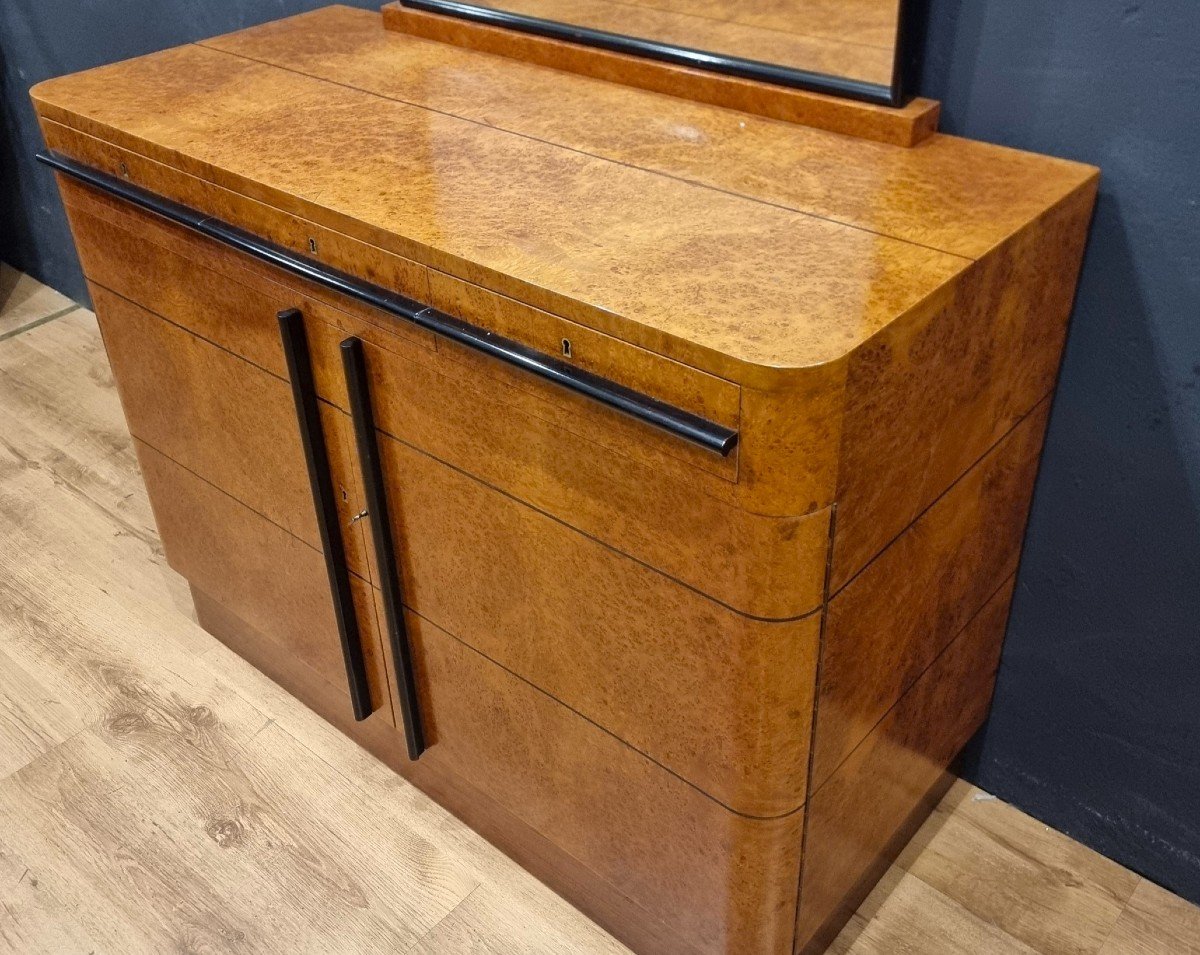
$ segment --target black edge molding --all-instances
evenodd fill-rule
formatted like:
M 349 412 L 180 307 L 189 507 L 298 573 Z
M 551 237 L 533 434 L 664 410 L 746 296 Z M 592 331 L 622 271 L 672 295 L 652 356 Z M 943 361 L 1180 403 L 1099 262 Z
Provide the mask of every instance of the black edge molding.
M 366 506 L 380 577 L 380 586 L 389 638 L 392 648 L 398 698 L 409 759 L 416 761 L 426 749 L 424 729 L 419 708 L 413 656 L 405 622 L 403 595 L 385 479 L 370 394 L 369 376 L 364 345 L 360 339 L 352 337 L 340 343 L 362 477 L 366 494 Z
M 417 301 L 295 253 L 241 229 L 53 151 L 37 153 L 37 160 L 64 174 L 306 280 L 345 295 L 557 385 L 724 457 L 736 448 L 739 432 L 594 374 L 422 304 Z
M 724 54 L 610 32 L 454 0 L 399 0 L 402 6 L 572 43 L 708 71 L 841 97 L 878 105 L 896 107 L 904 105 L 912 95 L 899 80 L 899 71 L 890 86 Z M 911 35 L 904 18 L 908 1 L 903 0 L 897 34 L 897 62 L 908 54 L 899 44 Z
M 336 502 L 303 316 L 298 309 L 286 309 L 277 316 L 314 503 L 343 655 L 354 717 L 358 722 L 366 719 L 373 711 L 364 655 L 344 548 Z

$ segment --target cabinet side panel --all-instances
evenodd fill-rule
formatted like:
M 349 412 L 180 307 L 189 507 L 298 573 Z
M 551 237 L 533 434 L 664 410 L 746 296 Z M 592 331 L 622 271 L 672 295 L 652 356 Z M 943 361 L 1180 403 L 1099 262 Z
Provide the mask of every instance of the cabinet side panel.
M 944 294 L 945 303 L 929 317 L 914 315 L 892 323 L 852 355 L 847 391 L 838 497 L 838 532 L 833 553 L 831 584 L 836 591 L 905 527 L 1054 387 L 1097 183 L 1093 178 L 1040 218 L 967 269 Z
M 830 601 L 823 644 L 815 730 L 812 784 L 817 789 L 1009 576 L 1016 572 L 1049 408 L 1047 398 L 1006 437 L 958 481 L 907 530 Z
M 810 800 L 796 940 L 796 952 L 821 952 L 865 897 L 926 816 L 951 778 L 946 769 L 986 717 L 998 665 L 1014 583 L 1010 579 L 858 748 Z

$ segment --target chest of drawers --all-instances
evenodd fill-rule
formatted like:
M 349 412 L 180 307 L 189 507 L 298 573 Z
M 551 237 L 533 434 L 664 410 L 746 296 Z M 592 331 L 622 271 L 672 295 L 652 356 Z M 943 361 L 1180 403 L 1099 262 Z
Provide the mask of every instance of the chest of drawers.
M 946 783 L 948 766 L 985 716 L 1097 174 L 1090 168 L 935 135 L 912 149 L 807 129 L 386 31 L 375 14 L 334 8 L 39 85 L 33 93 L 169 561 L 190 583 L 201 623 L 641 952 L 766 954 L 818 949 L 847 917 Z

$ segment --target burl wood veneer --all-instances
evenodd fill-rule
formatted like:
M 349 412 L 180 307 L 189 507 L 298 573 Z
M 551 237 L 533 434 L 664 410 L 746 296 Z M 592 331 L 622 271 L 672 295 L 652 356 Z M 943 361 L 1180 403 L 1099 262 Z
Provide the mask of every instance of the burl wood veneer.
M 402 33 L 371 13 L 337 7 L 38 85 L 33 93 L 170 563 L 189 580 L 203 625 L 475 827 L 641 953 L 760 955 L 819 950 L 855 908 L 949 777 L 947 768 L 986 714 L 1097 175 L 1095 169 L 932 133 L 918 145 L 892 145 L 650 91 Z M 356 715 L 336 607 L 356 618 L 365 690 Z M 313 374 L 292 376 L 276 316 L 294 309 Z M 310 472 L 295 401 L 305 397 L 327 453 Z M 424 752 L 405 735 L 408 706 L 423 725 Z M 321 516 L 340 528 L 341 546 L 330 551 Z
M 596 47 L 578 45 L 388 3 L 383 9 L 384 25 L 399 32 L 511 58 L 670 95 L 891 144 L 909 146 L 923 141 L 936 131 L 940 108 L 937 102 L 917 97 L 901 108 L 886 107 L 633 56 Z M 886 57 L 873 56 L 866 62 L 834 65 L 824 42 L 816 45 L 825 69 L 840 76 L 855 70 L 870 74 L 887 86 L 894 39 L 887 41 Z M 690 32 L 692 44 L 712 44 L 713 35 L 701 33 L 677 20 L 667 28 L 679 40 Z M 628 15 L 612 3 L 600 18 Z M 880 59 L 890 60 L 886 79 L 878 76 Z M 740 46 L 762 39 L 761 32 L 756 38 L 742 37 Z M 795 52 L 802 54 L 815 51 L 812 46 Z M 616 32 L 630 33 L 628 28 Z

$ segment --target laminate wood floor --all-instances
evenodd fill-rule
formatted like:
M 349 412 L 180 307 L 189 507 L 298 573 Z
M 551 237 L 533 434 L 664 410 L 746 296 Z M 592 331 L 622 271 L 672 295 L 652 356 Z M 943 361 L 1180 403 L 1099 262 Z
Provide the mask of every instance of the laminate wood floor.
M 0 274 L 0 951 L 26 953 L 455 953 L 619 953 L 627 950 L 480 838 L 276 687 L 196 626 L 186 586 L 165 564 L 93 315 L 7 267 Z M 1038 953 L 1053 955 L 1200 955 L 1200 910 L 969 785 L 958 783 L 832 948 L 839 955 L 940 955 L 944 953 Z

